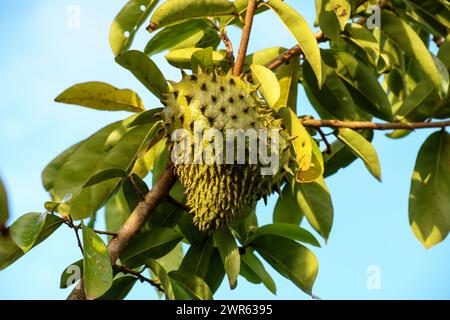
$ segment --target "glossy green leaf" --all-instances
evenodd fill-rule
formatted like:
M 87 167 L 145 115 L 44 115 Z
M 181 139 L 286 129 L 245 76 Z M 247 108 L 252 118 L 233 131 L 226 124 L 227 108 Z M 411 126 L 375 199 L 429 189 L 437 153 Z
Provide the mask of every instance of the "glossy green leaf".
M 56 102 L 86 107 L 99 110 L 114 111 L 122 111 L 139 112 L 144 111 L 145 108 L 141 99 L 134 91 L 127 89 L 118 89 L 106 83 L 100 82 L 88 82 L 75 85 L 66 90 L 55 99 Z
M 197 52 L 203 50 L 200 48 L 186 48 L 184 49 L 174 50 L 167 54 L 166 57 L 167 61 L 172 65 L 178 68 L 188 69 L 191 68 L 191 63 L 193 54 Z M 213 51 L 213 61 L 216 66 L 223 62 L 226 62 L 226 52 L 222 51 Z
M 438 70 L 429 51 L 418 35 L 411 26 L 410 26 L 399 17 L 383 9 L 381 16 L 383 23 L 383 27 L 382 29 L 383 33 L 402 49 L 405 54 L 416 61 L 422 70 L 427 76 L 441 96 L 445 96 L 448 90 L 448 88 L 441 87 L 441 81 Z
M 212 300 L 213 296 L 210 289 L 206 283 L 199 277 L 185 272 L 177 271 L 173 271 L 169 273 L 172 283 L 177 300 L 181 299 L 184 300 L 188 297 L 194 300 Z
M 292 281 L 295 285 L 308 294 L 312 295 L 312 290 L 318 271 L 318 261 L 314 254 L 308 249 L 302 245 L 294 241 L 281 237 L 270 235 L 264 235 L 253 240 L 250 244 L 270 265 L 282 275 Z
M 160 28 L 176 24 L 188 20 L 200 18 L 206 18 L 210 16 L 219 17 L 217 16 L 232 15 L 237 14 L 237 9 L 232 3 L 225 0 L 185 0 L 181 1 L 167 1 L 157 8 L 152 17 L 150 22 L 149 31 L 153 31 Z
M 283 188 L 282 192 L 279 197 L 277 201 L 274 209 L 273 220 L 274 223 L 288 223 L 298 225 L 302 222 L 303 216 L 301 211 L 294 196 L 291 185 L 288 182 Z
M 60 287 L 61 289 L 65 289 L 73 285 L 79 281 L 82 277 L 83 273 L 83 259 L 81 259 L 74 263 L 73 263 L 66 268 L 62 273 L 60 279 Z
M 228 278 L 231 290 L 237 288 L 237 280 L 239 273 L 241 263 L 240 258 L 239 250 L 234 237 L 228 228 L 224 228 L 219 230 L 214 233 L 214 246 L 218 248 L 224 267 L 226 273 Z
M 341 141 L 357 156 L 362 159 L 366 167 L 369 171 L 375 178 L 381 182 L 381 171 L 378 156 L 375 149 L 372 144 L 368 141 L 362 136 L 355 131 L 350 129 L 344 128 L 340 128 L 337 133 L 337 138 Z
M 29 213 L 22 216 L 15 221 L 12 225 L 10 229 L 11 236 L 14 241 L 18 247 L 22 249 L 24 253 L 28 252 L 34 245 L 40 234 L 44 225 L 46 218 L 47 214 L 37 213 Z
M 330 194 L 323 178 L 321 178 L 311 183 L 297 183 L 294 187 L 294 191 L 298 206 L 299 206 L 303 214 L 308 219 L 309 224 L 327 241 L 332 227 L 334 211 Z
M 120 276 L 115 278 L 111 287 L 107 292 L 97 299 L 100 300 L 115 301 L 120 300 L 124 300 L 130 292 L 136 283 L 138 279 L 133 276 Z
M 193 274 L 205 279 L 207 275 L 210 268 L 210 264 L 213 256 L 214 250 L 214 244 L 213 239 L 209 237 L 204 236 L 196 240 L 189 248 L 182 262 L 180 267 L 180 271 L 182 271 Z
M 84 188 L 92 186 L 111 179 L 118 178 L 123 178 L 127 176 L 127 172 L 121 169 L 107 169 L 96 174 L 88 180 L 84 186 Z
M 409 199 L 409 218 L 412 230 L 419 241 L 427 248 L 429 248 L 443 241 L 447 236 L 450 230 L 450 164 L 450 134 L 445 131 L 441 130 L 430 135 L 422 146 L 418 154 L 412 178 L 411 189 Z
M 132 50 L 120 54 L 116 58 L 116 62 L 123 67 L 128 70 L 151 92 L 160 99 L 164 99 L 164 94 L 169 92 L 169 87 L 164 76 L 156 64 L 142 52 L 136 50 Z
M 389 121 L 393 120 L 392 110 L 388 99 L 372 69 L 352 55 L 342 51 L 330 51 L 324 50 L 322 53 L 324 61 L 327 65 L 334 69 L 339 76 L 359 93 L 360 96 L 364 99 L 365 103 L 357 104 L 364 110 L 382 119 Z
M 259 227 L 258 229 L 252 231 L 251 235 L 248 241 L 252 242 L 251 241 L 256 238 L 263 235 L 274 235 L 290 239 L 313 245 L 313 246 L 320 247 L 320 244 L 314 236 L 307 230 L 296 225 L 285 223 L 276 223 Z
M 278 80 L 273 71 L 263 66 L 254 64 L 250 66 L 251 71 L 253 79 L 255 83 L 260 85 L 259 91 L 264 98 L 268 105 L 276 111 L 278 111 L 276 107 L 278 102 L 280 98 L 281 91 L 280 86 Z
M 158 279 L 162 286 L 164 290 L 165 294 L 167 300 L 175 300 L 175 296 L 172 287 L 171 283 L 170 278 L 167 272 L 160 263 L 153 259 L 147 259 L 149 260 L 145 264 L 150 268 L 152 272 Z
M 6 192 L 6 189 L 0 177 L 0 231 L 5 225 L 5 224 L 9 217 L 9 213 L 8 200 Z
M 206 35 L 204 30 L 209 26 L 205 20 L 190 20 L 164 29 L 159 32 L 150 40 L 145 48 L 144 53 L 150 56 L 164 51 L 173 49 L 173 50 L 193 47 Z
M 216 247 L 211 258 L 209 271 L 204 279 L 213 294 L 219 289 L 225 277 L 225 271 L 223 263 L 218 249 Z
M 178 270 L 184 257 L 184 252 L 183 248 L 182 243 L 179 243 L 173 250 L 163 257 L 158 259 L 157 262 L 168 272 L 176 270 Z
M 255 278 L 257 279 L 258 283 L 263 283 L 269 291 L 270 291 L 275 295 L 277 290 L 275 282 L 265 269 L 262 263 L 255 254 L 248 250 L 245 254 L 241 256 L 241 262 L 242 260 L 241 269 L 242 269 L 252 273 Z
M 154 228 L 150 230 L 140 233 L 136 238 L 132 240 L 122 254 L 120 258 L 123 263 L 129 266 L 134 267 L 142 265 L 148 258 L 158 259 L 164 256 L 172 250 L 182 239 L 183 235 L 174 229 L 164 228 Z
M 265 4 L 270 7 L 280 18 L 297 41 L 301 48 L 306 58 L 310 62 L 318 81 L 320 87 L 323 81 L 321 56 L 317 41 L 313 33 L 305 19 L 295 10 L 292 7 L 280 0 L 270 0 Z
M 159 125 L 148 125 L 131 128 L 127 127 L 129 120 L 109 125 L 87 139 L 60 165 L 55 177 L 51 179 L 53 188 L 50 192 L 54 201 L 59 202 L 68 194 L 74 194 L 68 205 L 58 207 L 58 211 L 64 215 L 70 214 L 76 220 L 88 217 L 102 207 L 109 198 L 117 189 L 121 179 L 112 179 L 88 188 L 82 188 L 89 179 L 97 173 L 110 169 L 120 169 L 126 171 L 130 171 L 138 155 L 154 136 L 159 129 Z
M 316 0 L 316 10 L 318 17 L 318 21 L 321 29 L 330 39 L 334 39 L 338 37 L 343 30 L 347 22 L 350 18 L 351 12 L 351 5 L 349 0 Z
M 11 237 L 11 235 L 0 235 L 0 271 L 6 268 L 12 264 L 24 255 L 24 252 L 16 245 L 14 241 Z M 62 219 L 56 216 L 48 214 L 45 221 L 44 225 L 37 239 L 34 243 L 34 247 L 35 247 L 45 240 L 52 234 L 62 225 L 63 221 Z
M 344 29 L 348 34 L 345 39 L 353 43 L 359 47 L 364 50 L 370 62 L 375 66 L 377 66 L 380 55 L 380 45 L 378 41 L 371 31 L 363 26 L 358 24 L 354 23 L 349 25 Z
M 357 157 L 344 143 L 339 140 L 335 140 L 331 145 L 332 154 L 324 154 L 325 166 L 324 177 L 328 177 L 334 174 L 340 170 L 340 169 L 345 168 L 355 161 Z M 359 133 L 368 141 L 371 142 L 374 135 L 372 130 L 366 130 Z
M 115 18 L 111 26 L 109 38 L 110 46 L 115 56 L 129 49 L 133 41 L 135 34 L 145 21 L 158 3 L 160 0 L 130 0 L 122 9 Z
M 113 281 L 113 272 L 107 248 L 102 240 L 93 230 L 86 226 L 83 226 L 82 230 L 83 238 L 83 247 L 84 251 L 83 256 L 83 273 L 84 289 L 87 297 L 94 299 L 100 297 L 111 288 Z

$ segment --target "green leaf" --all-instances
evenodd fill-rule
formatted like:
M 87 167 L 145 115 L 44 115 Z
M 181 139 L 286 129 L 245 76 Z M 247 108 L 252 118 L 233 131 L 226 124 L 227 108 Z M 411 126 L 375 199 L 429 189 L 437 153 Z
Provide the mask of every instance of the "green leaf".
M 349 0 L 316 0 L 316 10 L 320 27 L 325 34 L 331 39 L 336 39 L 344 29 L 347 22 L 350 18 L 351 12 L 351 5 Z
M 258 283 L 263 283 L 269 291 L 276 295 L 277 288 L 276 290 L 276 285 L 274 281 L 264 267 L 262 263 L 255 254 L 247 250 L 245 254 L 240 257 L 242 262 L 241 266 L 241 270 L 246 270 L 252 274 L 257 280 L 258 278 Z
M 222 283 L 225 276 L 225 272 L 223 263 L 218 249 L 216 247 L 211 258 L 209 271 L 204 279 L 213 294 L 218 290 Z
M 213 59 L 213 49 L 210 47 L 208 48 L 197 51 L 192 55 L 191 62 L 192 66 L 191 71 L 192 69 L 194 73 L 199 73 L 201 69 L 204 72 L 212 71 L 212 68 L 214 64 Z
M 130 50 L 122 53 L 116 57 L 116 62 L 123 67 L 128 70 L 151 92 L 160 99 L 164 99 L 164 94 L 169 92 L 169 87 L 164 76 L 155 63 L 142 52 L 135 50 Z
M 200 278 L 194 275 L 185 272 L 177 271 L 173 271 L 169 273 L 172 283 L 177 300 L 184 300 L 188 297 L 194 300 L 212 300 L 213 296 L 210 289 L 206 283 Z
M 60 289 L 64 289 L 68 288 L 73 285 L 80 280 L 83 274 L 83 259 L 81 259 L 74 263 L 73 263 L 66 268 L 62 273 L 60 279 Z
M 313 246 L 320 247 L 320 244 L 314 236 L 307 230 L 296 225 L 285 223 L 276 223 L 259 227 L 255 230 L 253 230 L 249 238 L 249 242 L 258 237 L 264 235 L 274 235 L 290 239 L 313 245 Z
M 162 120 L 161 113 L 163 110 L 163 108 L 155 108 L 157 109 L 148 110 L 141 113 L 135 117 L 133 121 L 129 124 L 129 127 L 139 126 L 148 124 L 153 123 L 156 121 Z
M 106 246 L 102 240 L 93 230 L 88 227 L 83 225 L 82 229 L 83 239 L 83 247 L 84 251 L 83 256 L 83 277 L 85 294 L 88 298 L 95 299 L 100 297 L 110 289 L 113 283 L 113 273 L 108 251 Z
M 393 120 L 392 110 L 388 99 L 372 69 L 352 55 L 346 52 L 341 51 L 323 50 L 322 55 L 325 63 L 336 71 L 339 76 L 353 88 L 358 92 L 360 96 L 364 99 L 365 103 L 358 104 L 363 110 L 372 114 L 384 120 L 389 121 Z
M 47 214 L 37 213 L 29 213 L 22 216 L 13 223 L 10 230 L 12 238 L 18 247 L 22 249 L 25 254 L 33 247 L 41 232 L 45 222 Z
M 298 225 L 302 222 L 303 216 L 295 198 L 291 185 L 288 182 L 283 188 L 282 192 L 277 201 L 274 209 L 273 220 L 274 223 L 288 223 Z
M 323 178 L 321 178 L 311 183 L 299 183 L 295 184 L 294 189 L 295 196 L 297 200 L 297 203 L 301 210 L 303 215 L 306 217 L 310 225 L 327 241 L 333 224 L 333 207 L 331 198 L 327 187 Z
M 306 58 L 310 62 L 318 81 L 320 87 L 323 81 L 321 56 L 319 47 L 316 39 L 313 33 L 305 19 L 300 14 L 287 4 L 279 0 L 269 0 L 265 5 L 269 6 L 280 18 L 297 41 L 301 48 Z
M 240 257 L 239 250 L 234 237 L 228 228 L 224 228 L 219 230 L 214 233 L 214 246 L 218 248 L 223 264 L 226 273 L 229 281 L 230 287 L 233 291 L 237 286 L 237 279 L 239 274 L 240 266 Z
M 184 0 L 182 1 L 167 1 L 157 8 L 152 17 L 150 25 L 148 29 L 151 32 L 157 29 L 193 19 L 204 18 L 211 16 L 215 17 L 220 16 L 237 14 L 237 9 L 232 3 L 225 0 Z
M 6 268 L 12 264 L 24 255 L 24 252 L 16 245 L 14 241 L 10 235 L 0 235 L 0 271 Z M 48 214 L 45 221 L 44 225 L 37 239 L 34 243 L 34 247 L 35 247 L 45 240 L 52 234 L 62 225 L 63 221 L 62 219 L 56 216 Z
M 145 108 L 141 99 L 134 91 L 127 89 L 118 89 L 106 83 L 100 82 L 88 82 L 86 83 L 76 84 L 65 91 L 56 98 L 55 101 L 61 103 L 76 105 L 99 110 L 114 111 L 120 111 L 139 112 L 144 111 Z
M 174 229 L 155 227 L 148 231 L 145 231 L 139 234 L 136 238 L 132 240 L 122 254 L 120 258 L 123 263 L 131 267 L 136 267 L 141 265 L 149 258 L 157 259 L 162 257 L 169 253 L 183 238 L 183 235 Z
M 182 243 L 179 243 L 173 250 L 163 257 L 158 259 L 157 262 L 168 272 L 176 270 L 178 270 L 184 257 L 184 253 Z
M 124 181 L 122 185 L 122 189 L 130 212 L 133 212 L 139 204 L 145 197 L 145 195 L 150 191 L 146 183 L 136 175 L 132 174 L 129 178 Z
M 328 155 L 327 153 L 324 157 L 325 162 L 325 166 L 324 177 L 328 177 L 334 174 L 340 170 L 340 169 L 345 168 L 355 161 L 357 157 L 344 143 L 339 140 L 335 140 L 331 145 L 332 154 Z M 365 130 L 359 133 L 367 140 L 371 142 L 373 139 L 373 130 Z
M 252 72 L 252 76 L 255 84 L 261 84 L 259 90 L 264 98 L 268 105 L 276 111 L 278 111 L 277 106 L 277 102 L 279 101 L 281 92 L 280 86 L 277 78 L 273 72 L 269 69 L 263 66 L 254 64 L 250 66 Z
M 179 68 L 186 69 L 190 69 L 192 66 L 191 62 L 192 60 L 192 56 L 197 52 L 203 50 L 200 48 L 186 48 L 184 49 L 174 50 L 167 54 L 166 57 L 167 61 L 173 66 Z M 213 51 L 213 59 L 214 65 L 219 65 L 223 62 L 226 62 L 226 52 L 222 51 Z
M 179 270 L 196 275 L 203 279 L 205 279 L 208 273 L 210 265 L 214 250 L 214 246 L 212 238 L 204 236 L 192 243 L 187 252 L 182 262 Z
M 148 43 L 144 51 L 145 55 L 151 56 L 166 50 L 171 50 L 182 49 L 195 46 L 205 35 L 205 30 L 209 26 L 205 20 L 191 20 L 172 26 L 166 28 L 157 33 Z
M 105 215 L 106 227 L 108 231 L 114 232 L 118 232 L 128 218 L 131 213 L 126 200 L 122 188 L 117 194 L 110 199 L 106 205 L 105 210 Z
M 46 191 L 51 191 L 54 187 L 54 183 L 58 173 L 62 167 L 65 163 L 70 157 L 78 148 L 82 143 L 78 143 L 69 148 L 65 151 L 59 155 L 53 160 L 49 163 L 43 171 L 41 176 L 43 185 Z
M 413 28 L 399 17 L 385 10 L 382 10 L 381 17 L 383 24 L 382 32 L 390 39 L 409 57 L 416 61 L 420 67 L 420 68 L 427 76 L 441 97 L 445 96 L 448 90 L 448 88 L 441 87 L 441 81 L 437 67 L 430 53 L 427 48 Z
M 83 186 L 84 188 L 92 186 L 111 179 L 118 178 L 123 178 L 128 176 L 127 172 L 121 169 L 107 169 L 96 174 L 88 180 L 88 182 Z
M 312 290 L 318 271 L 318 261 L 314 254 L 308 249 L 302 245 L 294 241 L 281 237 L 270 235 L 264 235 L 253 240 L 250 244 L 270 265 L 282 275 L 292 281 L 295 285 L 308 294 L 312 295 Z
M 375 178 L 381 182 L 381 172 L 379 160 L 375 149 L 372 144 L 359 134 L 357 132 L 347 128 L 339 128 L 337 134 L 337 138 L 341 141 L 357 156 L 362 159 L 365 165 L 369 171 Z
M 442 130 L 430 135 L 422 146 L 418 154 L 412 179 L 411 188 L 409 199 L 409 218 L 412 230 L 419 241 L 427 248 L 429 248 L 443 241 L 447 236 L 450 230 L 450 164 L 450 135 L 446 131 Z
M 129 49 L 133 41 L 135 34 L 145 21 L 158 3 L 160 0 L 130 0 L 122 9 L 115 18 L 111 26 L 109 38 L 110 46 L 115 56 Z
M 154 136 L 159 129 L 159 124 L 127 128 L 129 120 L 112 124 L 104 128 L 86 140 L 69 156 L 64 159 L 64 163 L 58 165 L 59 170 L 55 172 L 57 176 L 51 179 L 53 188 L 50 192 L 54 201 L 59 202 L 68 194 L 74 195 L 68 204 L 58 207 L 58 211 L 64 215 L 71 215 L 75 220 L 87 218 L 103 206 L 110 196 L 116 192 L 121 179 L 108 180 L 89 188 L 83 188 L 86 182 L 95 174 L 110 169 L 120 169 L 126 171 L 131 170 L 138 155 Z
M 344 38 L 364 50 L 370 62 L 375 66 L 377 66 L 380 55 L 380 45 L 378 41 L 374 35 L 365 27 L 355 23 L 347 25 L 345 31 L 349 34 Z
M 124 300 L 130 292 L 138 279 L 133 276 L 119 276 L 114 280 L 112 285 L 110 289 L 97 300 L 105 300 L 109 301 Z
M 7 196 L 5 187 L 0 177 L 0 228 L 1 230 L 4 226 L 9 217 L 8 199 Z
M 149 259 L 146 263 L 146 265 L 150 268 L 153 273 L 158 279 L 160 281 L 165 293 L 166 299 L 169 300 L 175 300 L 175 296 L 172 287 L 171 283 L 170 278 L 163 266 L 153 259 Z

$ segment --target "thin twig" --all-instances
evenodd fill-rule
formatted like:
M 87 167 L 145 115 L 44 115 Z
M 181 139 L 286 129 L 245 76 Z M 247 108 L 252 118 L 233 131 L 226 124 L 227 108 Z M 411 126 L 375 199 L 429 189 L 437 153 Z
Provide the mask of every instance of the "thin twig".
M 161 284 L 157 282 L 142 275 L 142 273 L 122 265 L 114 265 L 113 268 L 117 271 L 127 274 L 135 276 L 141 283 L 146 282 L 158 289 L 161 293 L 164 293 L 164 290 Z
M 220 37 L 226 48 L 228 62 L 232 68 L 234 67 L 235 59 L 234 54 L 233 45 L 227 34 L 226 28 L 221 31 L 221 30 L 212 17 L 208 17 L 208 19 L 213 27 L 219 34 Z
M 66 224 L 70 226 L 74 231 L 76 236 L 78 247 L 79 247 L 82 254 L 84 255 L 84 251 L 81 240 L 79 234 L 79 228 L 76 226 L 75 225 L 71 216 L 69 214 L 68 219 L 68 220 Z
M 401 123 L 377 123 L 371 122 L 349 121 L 327 120 L 303 119 L 299 119 L 305 127 L 316 128 L 321 128 L 325 127 L 330 128 L 338 128 L 361 129 L 384 130 L 393 130 L 398 129 L 413 130 L 417 129 L 438 128 L 450 127 L 450 121 L 430 122 Z
M 243 29 L 241 41 L 238 56 L 233 71 L 233 76 L 239 76 L 242 72 L 247 52 L 250 36 L 251 31 L 253 24 L 253 20 L 255 13 L 257 0 L 249 0 L 246 15 L 245 21 Z
M 332 155 L 332 149 L 331 145 L 328 140 L 326 135 L 321 128 L 316 128 L 317 131 L 321 137 L 322 141 L 325 143 L 326 147 L 326 153 L 330 155 L 331 153 Z
M 179 208 L 188 213 L 192 212 L 191 211 L 190 208 L 186 205 L 182 203 L 173 197 L 169 195 L 167 198 L 167 201 L 173 205 Z
M 93 229 L 92 231 L 98 234 L 102 235 L 106 235 L 114 237 L 118 236 L 117 235 L 117 233 L 108 231 Z M 64 223 L 71 228 L 77 231 L 81 230 L 82 228 L 82 224 L 75 225 L 72 220 L 72 224 L 70 221 L 65 221 Z

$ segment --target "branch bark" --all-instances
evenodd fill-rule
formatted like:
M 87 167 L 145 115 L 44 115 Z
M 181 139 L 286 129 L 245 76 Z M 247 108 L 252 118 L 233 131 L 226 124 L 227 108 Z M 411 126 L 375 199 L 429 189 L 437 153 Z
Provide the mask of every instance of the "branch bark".
M 319 128 L 327 127 L 330 128 L 335 128 L 362 129 L 385 130 L 405 129 L 406 130 L 424 129 L 431 128 L 444 128 L 450 126 L 450 121 L 430 122 L 399 123 L 382 123 L 366 122 L 350 121 L 328 120 L 322 120 L 306 119 L 301 121 L 304 127 Z
M 144 201 L 140 202 L 136 208 L 114 238 L 108 243 L 108 248 L 111 264 L 114 266 L 117 260 L 130 241 L 137 235 L 145 223 L 145 222 L 160 202 L 168 196 L 170 190 L 176 181 L 173 165 L 170 163 L 159 180 L 157 182 L 154 187 L 145 197 Z M 67 299 L 70 300 L 86 300 L 82 279 L 79 284 L 71 293 Z
M 221 39 L 226 48 L 227 54 L 227 60 L 231 67 L 232 68 L 234 68 L 235 59 L 234 54 L 233 45 L 227 34 L 227 30 L 220 31 L 220 29 L 212 17 L 209 17 L 208 19 L 215 30 L 218 32 Z
M 249 0 L 247 9 L 246 14 L 245 23 L 243 29 L 241 41 L 238 56 L 233 71 L 233 76 L 239 76 L 242 72 L 247 52 L 251 31 L 253 24 L 253 20 L 255 13 L 257 5 L 257 0 Z

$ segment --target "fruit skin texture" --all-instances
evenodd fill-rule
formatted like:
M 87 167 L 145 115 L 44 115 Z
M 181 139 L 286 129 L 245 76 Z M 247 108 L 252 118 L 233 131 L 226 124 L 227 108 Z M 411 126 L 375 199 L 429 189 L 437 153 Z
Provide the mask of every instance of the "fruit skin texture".
M 185 129 L 186 135 L 180 140 L 188 147 L 177 154 L 185 157 L 189 161 L 175 162 L 175 171 L 186 190 L 187 204 L 194 216 L 193 222 L 200 230 L 212 232 L 226 225 L 232 225 L 234 221 L 241 220 L 244 210 L 254 205 L 259 200 L 277 190 L 285 175 L 283 167 L 287 167 L 290 158 L 289 137 L 282 127 L 281 122 L 257 95 L 255 87 L 246 81 L 230 75 L 222 76 L 213 72 L 212 74 L 197 74 L 186 76 L 178 83 L 172 83 L 174 89 L 163 102 L 165 106 L 163 114 L 166 132 L 170 137 L 177 129 Z M 248 138 L 245 142 L 245 156 L 237 163 L 238 143 L 234 143 L 234 160 L 231 165 L 227 157 L 227 140 L 227 132 L 248 132 L 249 128 L 255 135 L 258 151 Z M 261 163 L 258 152 L 265 148 L 266 156 L 275 155 L 278 159 L 278 168 L 272 175 L 261 175 L 261 169 L 270 166 L 266 163 Z M 215 157 L 213 152 L 199 153 L 194 150 L 195 141 L 205 150 L 215 150 L 218 145 L 223 147 L 221 157 Z M 205 136 L 208 129 L 216 129 L 223 135 L 195 140 L 199 133 Z M 270 140 L 258 134 L 261 129 L 267 129 L 267 136 L 280 142 L 276 148 L 270 146 Z M 174 151 L 176 143 L 171 141 L 169 150 Z M 252 159 L 250 154 L 257 155 Z M 276 134 L 276 138 L 270 134 Z

